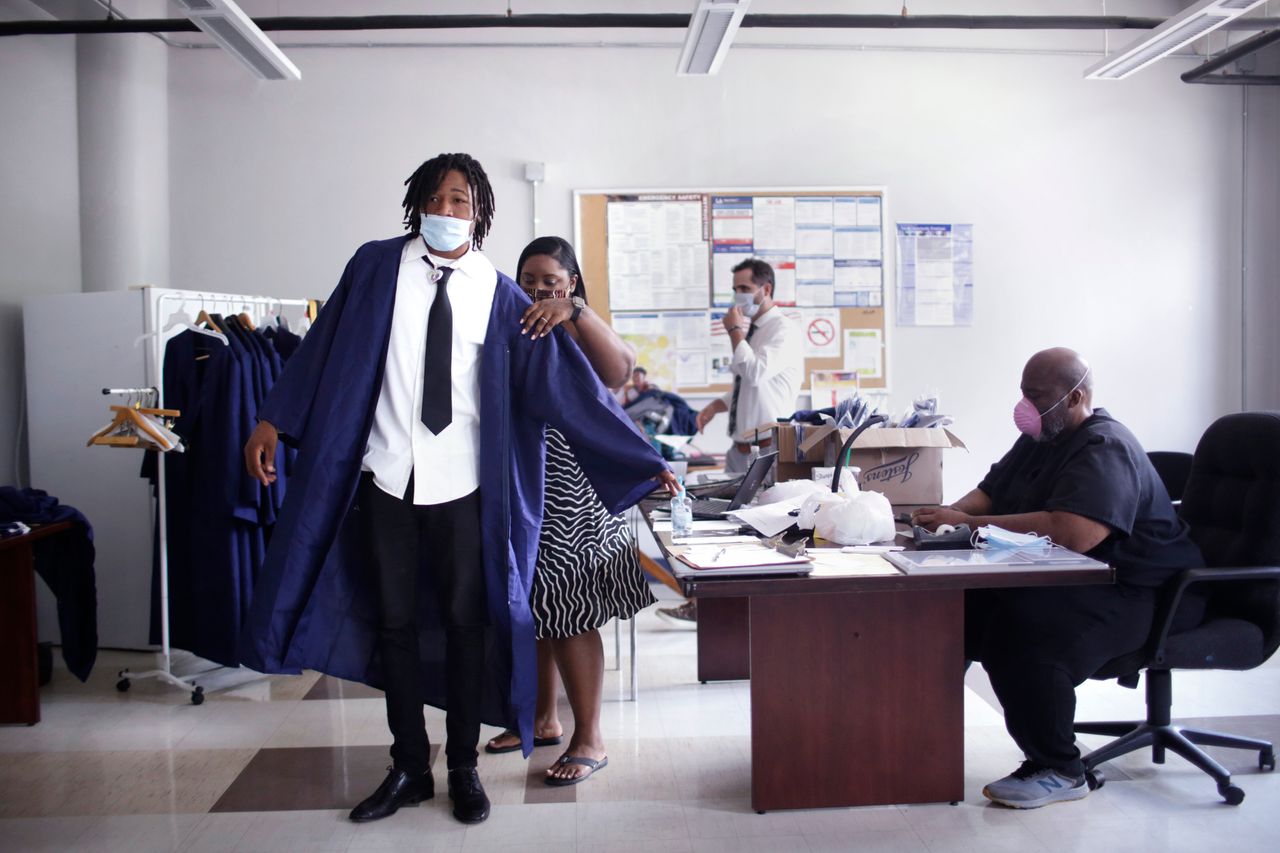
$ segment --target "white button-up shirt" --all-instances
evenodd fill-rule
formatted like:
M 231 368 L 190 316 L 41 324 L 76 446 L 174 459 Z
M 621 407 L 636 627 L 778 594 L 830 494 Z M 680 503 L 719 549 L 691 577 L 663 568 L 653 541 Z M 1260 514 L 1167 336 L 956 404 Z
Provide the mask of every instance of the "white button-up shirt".
M 363 460 L 363 469 L 372 472 L 375 485 L 392 496 L 404 497 L 412 471 L 416 470 L 412 501 L 422 505 L 440 504 L 466 496 L 478 488 L 480 440 L 479 407 L 480 360 L 496 287 L 496 270 L 488 259 L 474 248 L 455 261 L 431 255 L 431 265 L 454 267 L 446 289 L 452 311 L 452 422 L 437 435 L 430 432 L 421 422 L 422 389 L 428 316 L 439 285 L 431 279 L 432 267 L 424 258 L 429 252 L 421 236 L 406 242 L 400 264 L 383 382 Z
M 803 374 L 803 359 L 802 342 L 795 324 L 776 305 L 754 320 L 755 330 L 749 341 L 742 340 L 733 351 L 731 371 L 742 378 L 737 404 L 736 433 L 730 436 L 733 441 L 748 441 L 754 434 L 757 426 L 793 414 Z M 727 407 L 732 405 L 732 389 L 721 397 Z

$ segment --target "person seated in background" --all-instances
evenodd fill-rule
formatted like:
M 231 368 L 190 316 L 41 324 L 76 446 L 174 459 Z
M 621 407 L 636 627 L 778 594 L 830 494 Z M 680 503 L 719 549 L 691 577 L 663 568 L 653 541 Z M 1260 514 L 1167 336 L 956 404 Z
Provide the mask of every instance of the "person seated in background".
M 643 366 L 637 366 L 632 370 L 630 382 L 622 388 L 616 391 L 615 395 L 621 405 L 625 407 L 633 403 L 644 393 L 649 390 L 658 390 L 658 385 L 648 382 L 647 371 Z
M 1151 630 L 1160 585 L 1181 570 L 1205 565 L 1153 467 L 1135 436 L 1102 408 L 1092 408 L 1093 377 L 1088 363 L 1072 350 L 1058 347 L 1037 353 L 1025 364 L 1021 384 L 1023 397 L 1014 408 L 1014 421 L 1022 435 L 976 488 L 951 506 L 916 510 L 911 521 L 933 530 L 940 524 L 994 525 L 1012 531 L 1048 536 L 1054 543 L 1107 563 L 1116 569 L 1114 585 L 971 590 L 965 594 L 965 659 L 982 661 L 1004 712 L 1007 730 L 1027 759 L 1011 774 L 984 787 L 983 794 L 994 802 L 1014 808 L 1031 808 L 1084 797 L 1090 792 L 1074 734 L 1075 688 L 1111 659 L 1143 647 Z M 1199 598 L 1179 612 L 1180 620 L 1197 620 L 1204 603 Z

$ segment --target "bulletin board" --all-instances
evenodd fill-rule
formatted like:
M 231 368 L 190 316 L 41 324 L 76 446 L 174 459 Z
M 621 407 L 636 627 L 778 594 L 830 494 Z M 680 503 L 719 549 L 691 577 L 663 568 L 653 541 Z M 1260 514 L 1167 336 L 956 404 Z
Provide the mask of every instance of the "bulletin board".
M 809 390 L 812 371 L 857 370 L 861 389 L 883 391 L 889 384 L 888 300 L 892 290 L 887 281 L 885 227 L 888 220 L 883 187 L 831 189 L 597 190 L 575 192 L 576 245 L 592 309 L 637 348 L 638 361 L 660 387 L 683 394 L 718 393 L 732 388 L 732 375 L 728 373 L 729 341 L 720 319 L 732 302 L 732 266 L 751 256 L 771 262 L 775 270 L 775 303 L 798 324 L 807 351 L 801 389 Z M 846 332 L 850 339 L 850 362 L 846 363 Z

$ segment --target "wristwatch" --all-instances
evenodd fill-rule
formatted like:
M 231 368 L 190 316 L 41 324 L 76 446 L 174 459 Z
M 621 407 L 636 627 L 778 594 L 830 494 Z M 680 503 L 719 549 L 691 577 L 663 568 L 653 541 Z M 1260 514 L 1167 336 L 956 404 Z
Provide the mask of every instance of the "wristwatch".
M 585 300 L 580 296 L 573 296 L 570 301 L 573 306 L 573 310 L 569 319 L 572 322 L 577 322 L 582 311 L 586 306 Z

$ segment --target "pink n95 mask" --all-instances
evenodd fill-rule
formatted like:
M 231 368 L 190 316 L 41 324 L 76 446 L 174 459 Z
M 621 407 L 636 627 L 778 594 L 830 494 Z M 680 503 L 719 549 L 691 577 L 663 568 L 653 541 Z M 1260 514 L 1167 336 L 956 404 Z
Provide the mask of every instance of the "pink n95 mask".
M 1085 380 L 1091 371 L 1091 366 L 1076 384 L 1056 402 L 1043 412 L 1039 411 L 1031 401 L 1024 396 L 1015 406 L 1013 412 L 1013 419 L 1018 430 L 1034 439 L 1038 439 L 1041 435 L 1043 426 L 1043 417 L 1063 403 Z

